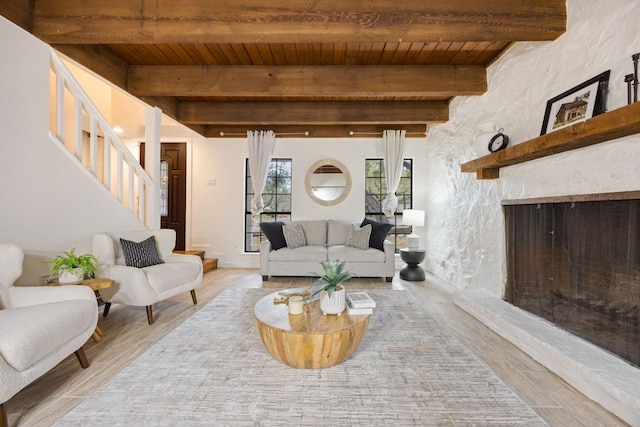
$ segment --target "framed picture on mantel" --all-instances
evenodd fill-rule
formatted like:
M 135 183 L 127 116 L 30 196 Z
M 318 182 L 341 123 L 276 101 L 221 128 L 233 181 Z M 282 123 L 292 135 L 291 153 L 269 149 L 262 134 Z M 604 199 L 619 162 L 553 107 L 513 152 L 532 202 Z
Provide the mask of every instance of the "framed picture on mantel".
M 600 114 L 606 111 L 606 104 L 607 88 L 610 74 L 610 70 L 606 71 L 563 93 L 549 100 L 547 104 L 541 132 L 541 135 L 581 122 Z

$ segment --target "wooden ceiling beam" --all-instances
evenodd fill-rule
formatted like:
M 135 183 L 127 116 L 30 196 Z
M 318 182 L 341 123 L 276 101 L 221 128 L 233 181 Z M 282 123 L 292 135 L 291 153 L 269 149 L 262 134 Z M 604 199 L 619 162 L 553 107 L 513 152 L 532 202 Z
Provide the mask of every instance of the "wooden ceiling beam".
M 428 129 L 426 124 L 414 125 L 381 124 L 379 125 L 267 125 L 253 126 L 231 125 L 206 125 L 203 136 L 210 138 L 246 138 L 246 134 L 247 130 L 273 130 L 278 138 L 374 138 L 381 137 L 384 130 L 390 129 L 405 130 L 407 138 L 424 138 L 427 134 Z
M 493 0 L 479 1 L 457 0 L 351 0 L 296 1 L 288 0 L 182 0 L 157 0 L 153 1 L 111 0 L 107 2 L 67 0 L 40 0 L 35 3 L 35 11 L 33 31 L 36 36 L 49 43 L 100 44 L 123 43 L 297 43 L 376 42 L 485 41 L 531 41 L 554 40 L 566 31 L 566 0 Z
M 447 98 L 455 96 L 483 95 L 487 89 L 486 69 L 481 66 L 434 65 L 428 66 L 212 66 L 157 66 L 130 66 L 128 74 L 128 92 L 140 96 L 211 96 L 234 97 L 287 97 L 291 98 L 320 97 L 348 98 L 353 97 L 434 97 Z
M 423 124 L 430 123 L 444 123 L 448 121 L 448 102 L 429 102 L 407 101 L 405 102 L 183 102 L 178 105 L 178 121 L 185 124 L 248 125 L 351 125 L 362 124 L 373 125 L 382 123 L 390 125 Z

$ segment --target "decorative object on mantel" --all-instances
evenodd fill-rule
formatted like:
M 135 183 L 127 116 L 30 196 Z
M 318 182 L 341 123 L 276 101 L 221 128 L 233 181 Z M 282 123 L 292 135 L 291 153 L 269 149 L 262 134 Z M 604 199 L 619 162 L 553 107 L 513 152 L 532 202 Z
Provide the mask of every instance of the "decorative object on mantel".
M 633 66 L 634 68 L 634 73 L 625 75 L 625 83 L 627 83 L 627 90 L 628 104 L 638 101 L 638 87 L 639 83 L 638 72 L 638 62 L 640 58 L 640 52 L 632 55 Z M 633 97 L 631 96 L 633 92 Z
M 321 262 L 325 274 L 318 279 L 312 286 L 311 295 L 312 300 L 316 295 L 320 294 L 320 308 L 324 315 L 330 314 L 341 315 L 345 308 L 345 288 L 340 283 L 350 279 L 355 275 L 348 271 L 344 271 L 346 261 L 341 262 L 338 260 L 329 260 Z
M 410 225 L 412 228 L 411 234 L 406 237 L 408 250 L 415 250 L 419 248 L 420 244 L 420 236 L 414 233 L 414 227 L 420 227 L 424 226 L 425 211 L 421 210 L 409 209 L 404 209 L 402 215 L 402 223 L 405 225 Z
M 93 277 L 96 270 L 96 266 L 98 262 L 94 255 L 90 254 L 76 255 L 74 247 L 71 250 L 55 257 L 55 258 L 45 262 L 52 264 L 51 276 L 58 275 L 58 282 L 61 284 L 74 284 L 79 282 L 88 277 Z
M 492 153 L 505 149 L 508 145 L 509 141 L 509 137 L 503 133 L 504 129 L 501 128 L 496 135 L 492 137 L 488 144 L 488 150 Z
M 606 103 L 607 89 L 610 73 L 610 69 L 549 100 L 546 107 L 545 114 L 541 131 L 541 135 L 557 130 L 588 119 L 598 115 L 606 111 Z

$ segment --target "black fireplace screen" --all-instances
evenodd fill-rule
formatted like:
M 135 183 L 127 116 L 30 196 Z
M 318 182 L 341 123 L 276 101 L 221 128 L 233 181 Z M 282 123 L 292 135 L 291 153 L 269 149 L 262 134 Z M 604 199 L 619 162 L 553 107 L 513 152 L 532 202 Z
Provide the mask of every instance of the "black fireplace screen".
M 514 305 L 546 319 L 567 330 L 625 359 L 636 366 L 640 366 L 640 331 L 639 327 L 640 285 L 640 223 L 639 199 L 591 202 L 527 204 L 505 206 L 508 278 L 505 299 Z

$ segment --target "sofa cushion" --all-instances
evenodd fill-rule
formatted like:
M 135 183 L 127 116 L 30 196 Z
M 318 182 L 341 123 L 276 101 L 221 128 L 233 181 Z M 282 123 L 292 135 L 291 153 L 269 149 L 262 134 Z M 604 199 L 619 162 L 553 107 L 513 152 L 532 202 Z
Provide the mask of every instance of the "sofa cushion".
M 327 241 L 327 246 L 338 245 L 343 245 L 345 244 L 351 228 L 353 222 L 342 220 L 328 220 Z
M 275 251 L 271 251 L 269 254 L 269 260 L 272 261 L 310 262 L 319 262 L 327 260 L 327 249 L 325 246 L 313 245 L 309 245 L 301 247 L 295 249 L 285 248 Z
M 318 245 L 323 246 L 327 244 L 327 220 L 310 220 L 308 221 L 292 221 L 287 225 L 291 226 L 297 223 L 301 225 L 303 229 L 307 245 Z
M 282 227 L 286 243 L 288 248 L 293 249 L 304 246 L 306 246 L 306 241 L 304 233 L 301 224 L 293 224 L 291 227 L 286 225 Z
M 393 225 L 389 223 L 379 222 L 366 218 L 361 222 L 361 227 L 368 224 L 372 224 L 372 229 L 369 246 L 384 252 L 384 241 L 389 232 L 393 226 Z
M 160 257 L 157 250 L 155 236 L 150 236 L 150 237 L 140 242 L 136 242 L 120 238 L 120 242 L 126 265 L 139 268 L 160 264 L 164 262 Z
M 369 242 L 372 228 L 370 224 L 360 227 L 354 224 L 349 231 L 349 234 L 346 242 L 346 246 L 352 247 L 365 250 L 369 248 Z
M 286 242 L 283 233 L 283 222 L 261 222 L 259 225 L 262 231 L 270 242 L 273 250 L 277 250 L 286 247 Z
M 385 263 L 385 253 L 373 248 L 369 248 L 365 250 L 355 248 L 343 245 L 328 246 L 328 259 L 337 259 L 341 261 L 346 261 L 347 263 L 346 267 L 349 268 L 349 262 L 372 263 Z
M 174 289 L 178 283 L 186 283 L 195 281 L 200 273 L 200 264 L 189 262 L 172 262 L 143 268 L 150 286 L 156 291 L 160 293 L 165 291 Z
M 40 360 L 65 347 L 67 343 L 83 333 L 95 318 L 96 302 L 87 300 L 69 300 L 31 306 L 0 310 L 0 318 L 3 326 L 0 330 L 0 357 L 16 371 L 22 372 L 37 364 Z M 78 349 L 72 349 L 70 353 Z M 26 317 L 30 321 L 25 321 Z

